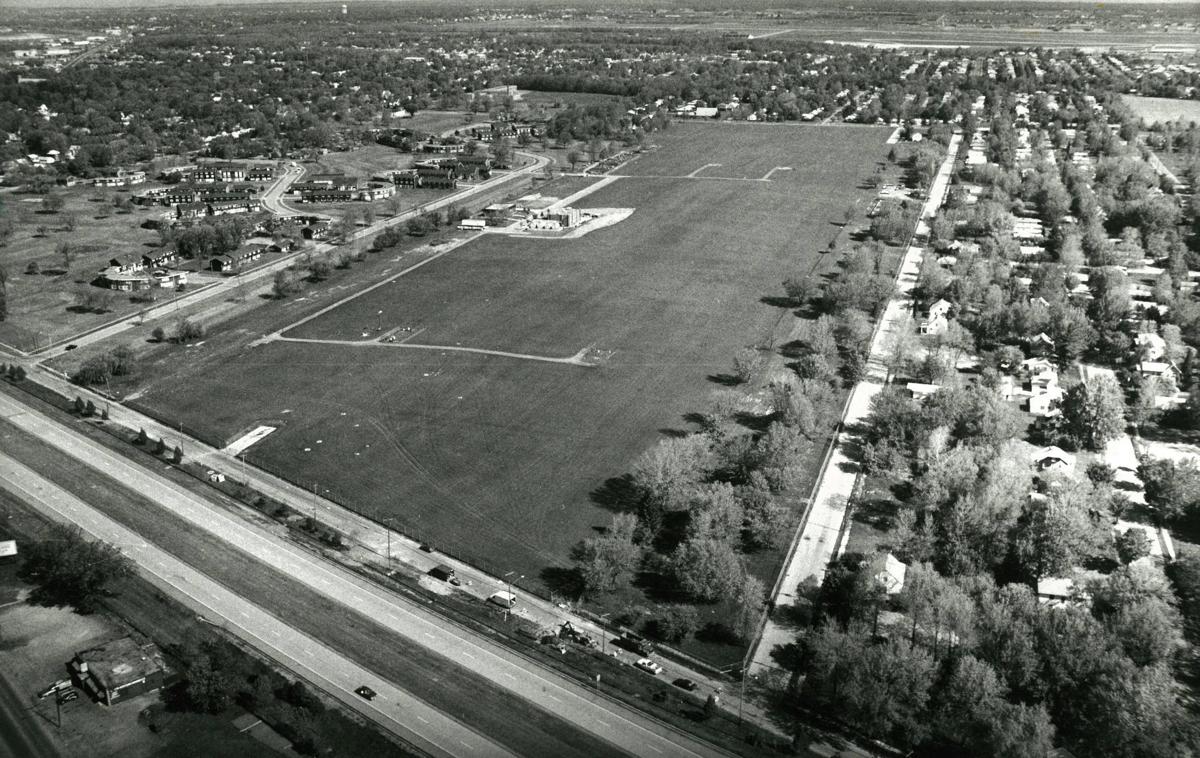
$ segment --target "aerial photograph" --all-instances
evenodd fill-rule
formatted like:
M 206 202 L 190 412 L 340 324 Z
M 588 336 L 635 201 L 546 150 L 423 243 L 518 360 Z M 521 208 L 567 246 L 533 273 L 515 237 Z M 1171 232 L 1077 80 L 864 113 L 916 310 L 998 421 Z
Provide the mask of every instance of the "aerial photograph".
M 0 0 L 0 758 L 759 758 L 1200 758 L 1200 1 L 1022 0 Z

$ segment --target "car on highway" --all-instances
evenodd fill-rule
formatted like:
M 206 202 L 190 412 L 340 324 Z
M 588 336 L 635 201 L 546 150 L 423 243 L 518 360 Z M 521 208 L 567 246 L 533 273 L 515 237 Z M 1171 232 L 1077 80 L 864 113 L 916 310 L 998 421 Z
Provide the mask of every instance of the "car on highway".
M 69 351 L 77 349 L 78 345 L 73 343 L 65 346 L 64 350 Z
M 685 678 L 679 678 L 674 680 L 673 684 L 678 687 L 687 691 L 694 691 L 699 687 L 695 681 Z
M 657 675 L 662 673 L 664 667 L 648 658 L 641 658 L 636 661 L 634 666 L 653 675 Z
M 377 697 L 377 693 L 370 687 L 364 685 L 356 688 L 354 692 L 368 701 L 372 701 Z

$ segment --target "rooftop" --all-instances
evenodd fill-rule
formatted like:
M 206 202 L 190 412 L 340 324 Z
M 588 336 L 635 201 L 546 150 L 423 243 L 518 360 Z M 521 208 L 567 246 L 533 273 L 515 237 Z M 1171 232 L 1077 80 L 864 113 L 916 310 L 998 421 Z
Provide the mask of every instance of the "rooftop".
M 160 652 L 152 645 L 140 646 L 131 638 L 125 637 L 95 648 L 79 652 L 76 659 L 87 664 L 89 672 L 106 690 L 114 690 L 140 680 L 160 671 L 164 668 Z

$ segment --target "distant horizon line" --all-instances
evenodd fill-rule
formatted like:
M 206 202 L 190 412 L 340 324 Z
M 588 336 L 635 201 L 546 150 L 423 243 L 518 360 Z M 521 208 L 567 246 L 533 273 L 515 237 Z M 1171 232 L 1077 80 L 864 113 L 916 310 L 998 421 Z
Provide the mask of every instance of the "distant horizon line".
M 7 9 L 70 10 L 112 10 L 129 9 L 144 10 L 223 6 L 294 5 L 358 5 L 419 4 L 441 2 L 446 0 L 165 0 L 70 0 L 66 3 L 55 0 L 8 0 Z M 1110 0 L 1099 4 L 1092 0 L 981 0 L 856 0 L 843 5 L 830 3 L 830 10 L 849 10 L 859 3 L 865 6 L 885 4 L 906 5 L 927 5 L 984 4 L 1020 6 L 1069 6 L 1094 5 L 1110 8 L 1115 6 L 1172 5 L 1200 5 L 1200 0 Z M 477 6 L 503 6 L 518 7 L 522 4 L 573 7 L 635 4 L 635 0 L 473 0 Z M 778 0 L 779 7 L 826 4 L 826 0 Z M 686 0 L 661 0 L 658 7 L 687 6 Z M 453 4 L 470 4 L 472 0 L 448 0 Z

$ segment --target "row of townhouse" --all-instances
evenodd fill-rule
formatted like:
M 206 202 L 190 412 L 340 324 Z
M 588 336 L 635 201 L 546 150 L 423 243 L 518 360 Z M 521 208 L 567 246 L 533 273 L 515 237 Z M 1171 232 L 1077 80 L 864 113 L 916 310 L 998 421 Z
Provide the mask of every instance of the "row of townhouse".
M 172 206 L 185 203 L 208 202 L 227 202 L 252 199 L 257 193 L 257 189 L 253 184 L 231 183 L 201 185 L 183 184 L 146 190 L 133 198 L 133 203 L 141 205 L 156 205 Z
M 261 205 L 258 200 L 250 198 L 243 198 L 234 200 L 222 201 L 183 203 L 176 206 L 176 218 L 180 220 L 201 218 L 208 216 L 215 216 L 254 212 L 260 210 Z

